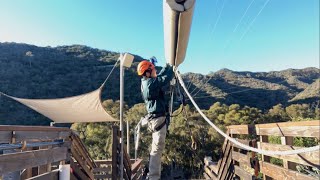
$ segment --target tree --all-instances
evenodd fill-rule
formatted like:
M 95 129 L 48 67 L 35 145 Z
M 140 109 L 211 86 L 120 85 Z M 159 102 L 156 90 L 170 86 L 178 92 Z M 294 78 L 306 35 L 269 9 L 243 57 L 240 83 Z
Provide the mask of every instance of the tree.
M 27 51 L 25 55 L 26 56 L 28 57 L 29 61 L 29 65 L 31 68 L 31 61 L 34 55 L 33 54 L 31 51 Z

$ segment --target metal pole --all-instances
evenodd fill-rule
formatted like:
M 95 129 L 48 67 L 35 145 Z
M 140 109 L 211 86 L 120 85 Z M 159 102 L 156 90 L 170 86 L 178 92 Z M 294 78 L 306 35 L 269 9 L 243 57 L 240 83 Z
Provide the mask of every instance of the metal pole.
M 129 143 L 130 139 L 129 128 L 129 122 L 127 118 L 127 152 L 130 159 L 130 149 L 129 145 L 130 141 Z
M 70 180 L 70 164 L 66 164 L 64 165 L 59 165 L 59 180 Z
M 123 179 L 123 147 L 124 149 L 123 142 L 124 134 L 123 129 L 124 131 L 123 124 L 123 105 L 124 87 L 124 76 L 123 63 L 123 58 L 124 57 L 120 56 L 121 60 L 120 58 L 120 125 L 121 137 L 120 141 L 121 145 L 120 155 L 121 153 L 120 166 L 120 179 Z

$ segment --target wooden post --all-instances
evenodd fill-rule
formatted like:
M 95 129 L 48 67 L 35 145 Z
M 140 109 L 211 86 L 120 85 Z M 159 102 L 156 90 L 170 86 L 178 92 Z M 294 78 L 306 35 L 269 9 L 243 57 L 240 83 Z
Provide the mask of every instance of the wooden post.
M 38 171 L 38 173 L 39 175 L 44 173 L 49 172 L 48 169 L 48 163 L 47 165 L 43 165 L 39 166 Z M 45 147 L 41 147 L 38 149 L 48 149 L 49 146 L 43 146 Z
M 287 160 L 283 159 L 283 167 L 287 169 L 296 170 L 296 164 L 292 162 L 288 162 Z M 293 137 L 281 137 L 281 144 L 284 145 L 293 145 Z
M 117 126 L 112 126 L 112 180 L 117 180 L 118 178 L 118 171 L 119 173 L 118 165 L 121 165 L 118 162 L 118 161 L 120 157 L 119 157 L 117 152 L 118 152 L 119 141 L 118 140 L 118 135 L 119 131 Z
M 3 175 L 3 180 L 9 180 L 20 179 L 20 171 L 14 171 L 16 172 L 11 172 Z M 3 150 L 3 154 L 11 153 L 15 153 L 17 151 L 13 150 Z M 1 180 L 1 175 L 0 178 Z
M 232 145 L 231 152 L 231 157 L 232 155 L 232 154 L 235 150 L 237 153 L 239 149 L 235 147 L 233 146 L 235 145 Z M 239 165 L 239 162 L 236 162 L 236 161 L 232 159 L 232 164 L 235 165 Z M 230 137 L 235 138 L 235 135 L 233 134 L 229 134 L 229 136 L 232 136 Z M 234 178 L 235 178 L 236 174 L 234 172 L 231 177 Z
M 32 171 L 32 177 L 35 176 L 39 175 L 39 166 L 35 166 L 37 167 L 32 167 L 31 173 Z M 33 147 L 32 150 L 38 150 L 41 148 L 37 147 Z
M 268 136 L 261 135 L 260 138 L 260 142 L 268 142 Z M 262 155 L 262 162 L 270 162 L 270 157 L 265 155 Z M 264 173 L 263 178 L 265 180 L 271 180 L 272 178 L 271 179 L 268 175 L 267 177 Z M 259 148 L 261 149 L 260 146 Z

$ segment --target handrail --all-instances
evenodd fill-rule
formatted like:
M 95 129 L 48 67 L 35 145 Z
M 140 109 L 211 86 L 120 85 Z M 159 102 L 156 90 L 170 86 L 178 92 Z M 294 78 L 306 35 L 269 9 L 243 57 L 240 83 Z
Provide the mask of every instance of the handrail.
M 118 179 L 119 163 L 119 156 L 120 144 L 118 136 L 119 136 L 119 128 L 115 126 L 113 133 L 113 160 L 100 160 L 94 161 L 77 133 L 68 128 L 37 126 L 6 126 L 0 125 L 0 174 L 16 171 L 24 169 L 22 179 L 41 177 L 49 175 L 57 168 L 54 163 L 70 164 L 73 177 L 80 179 L 102 179 L 107 178 Z M 124 179 L 140 179 L 142 176 L 142 159 L 138 159 L 134 164 L 127 154 L 125 154 L 125 174 Z M 19 158 L 27 158 L 30 160 L 23 160 L 28 163 L 21 164 L 22 161 L 16 160 Z M 1 155 L 1 150 L 12 151 L 8 154 Z M 1 162 L 10 161 L 10 166 L 1 163 Z M 19 155 L 17 151 L 23 151 Z M 33 172 L 40 172 L 37 174 L 31 173 Z M 13 164 L 10 160 L 16 161 Z M 30 155 L 34 153 L 34 157 Z M 38 170 L 32 170 L 36 168 Z
M 72 130 L 68 128 L 60 127 L 41 126 L 23 126 L 7 125 L 0 125 L 0 131 L 66 131 L 71 132 Z
M 237 176 L 245 179 L 249 179 L 257 177 L 259 172 L 263 174 L 264 179 L 271 177 L 275 179 L 316 179 L 320 177 L 309 176 L 297 171 L 296 166 L 303 166 L 312 167 L 320 169 L 320 156 L 319 151 L 292 155 L 263 155 L 261 160 L 258 159 L 258 153 L 247 151 L 227 140 L 223 144 L 223 154 L 218 163 L 214 163 L 206 158 L 205 160 L 204 177 L 212 179 L 228 179 Z M 228 131 L 227 133 L 230 137 L 235 138 L 244 137 L 238 135 L 249 135 L 256 138 L 250 140 L 242 139 L 236 139 L 240 142 L 249 146 L 264 150 L 276 151 L 283 150 L 301 149 L 305 147 L 296 147 L 293 143 L 294 137 L 314 138 L 319 139 L 320 129 L 320 120 L 313 120 L 315 121 L 291 122 L 287 122 L 251 125 L 234 125 L 226 127 Z M 281 140 L 281 144 L 272 144 L 269 140 L 268 136 L 277 137 Z M 283 167 L 272 163 L 271 158 L 281 159 L 283 163 Z

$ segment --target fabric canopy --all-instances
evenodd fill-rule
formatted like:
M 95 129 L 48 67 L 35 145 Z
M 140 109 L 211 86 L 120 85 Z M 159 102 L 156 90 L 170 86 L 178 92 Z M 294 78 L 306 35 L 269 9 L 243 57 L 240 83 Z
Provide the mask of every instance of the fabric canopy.
M 102 86 L 99 88 L 91 92 L 84 94 L 76 96 L 64 98 L 54 99 L 29 99 L 19 98 L 7 95 L 6 96 L 15 100 L 25 105 L 58 123 L 63 123 L 86 122 L 98 122 L 115 121 L 119 121 L 112 117 L 106 112 L 101 103 L 101 96 Z
M 165 57 L 168 63 L 172 65 L 178 66 L 184 61 L 187 49 L 191 26 L 194 8 L 195 0 L 163 0 L 163 7 L 164 39 Z

